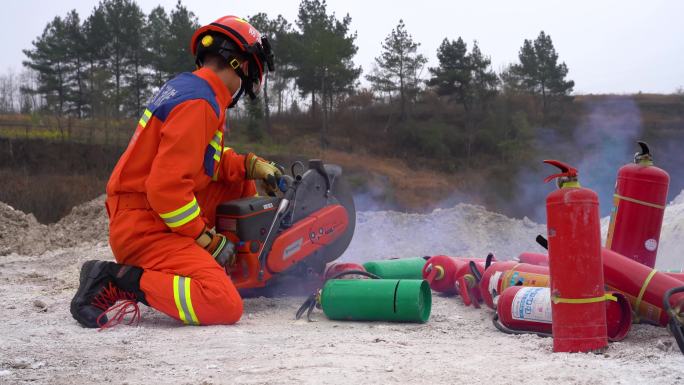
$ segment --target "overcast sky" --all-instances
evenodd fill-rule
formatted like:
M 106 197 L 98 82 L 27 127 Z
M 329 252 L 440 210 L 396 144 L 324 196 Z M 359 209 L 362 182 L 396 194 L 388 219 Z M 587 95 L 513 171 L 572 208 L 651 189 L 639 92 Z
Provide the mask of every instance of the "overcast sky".
M 647 92 L 670 93 L 684 84 L 684 1 L 632 0 L 555 1 L 551 0 L 486 1 L 426 0 L 414 1 L 328 0 L 328 10 L 341 17 L 348 12 L 352 18 L 352 29 L 358 32 L 357 44 L 359 49 L 355 62 L 368 72 L 384 38 L 403 17 L 408 30 L 421 45 L 419 50 L 430 59 L 429 66 L 436 65 L 435 51 L 444 37 L 454 39 L 460 36 L 470 45 L 476 39 L 482 51 L 491 57 L 494 68 L 498 71 L 508 63 L 516 61 L 518 51 L 524 39 L 534 39 L 542 29 L 551 36 L 562 61 L 569 66 L 569 77 L 576 82 L 575 93 L 618 93 Z M 45 25 L 56 15 L 63 15 L 75 8 L 84 20 L 98 2 L 93 0 L 11 0 L 3 2 L 0 14 L 0 33 L 3 51 L 0 57 L 0 73 L 21 70 L 22 49 L 31 47 L 31 41 L 40 35 Z M 281 14 L 292 23 L 296 19 L 299 0 L 222 1 L 185 1 L 183 1 L 196 15 L 203 25 L 229 13 L 244 17 L 265 11 L 272 17 Z M 146 13 L 159 3 L 170 11 L 177 0 L 136 0 Z

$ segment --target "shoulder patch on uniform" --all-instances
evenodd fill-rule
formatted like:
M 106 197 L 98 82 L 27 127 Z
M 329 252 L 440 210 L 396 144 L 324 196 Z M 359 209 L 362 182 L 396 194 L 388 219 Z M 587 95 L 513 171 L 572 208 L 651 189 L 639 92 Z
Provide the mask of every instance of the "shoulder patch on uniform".
M 147 108 L 158 119 L 163 121 L 167 118 L 169 113 L 178 105 L 188 100 L 203 99 L 209 103 L 218 117 L 221 115 L 216 97 L 211 87 L 207 81 L 191 73 L 187 72 L 180 74 L 163 85 L 160 89 L 150 101 Z

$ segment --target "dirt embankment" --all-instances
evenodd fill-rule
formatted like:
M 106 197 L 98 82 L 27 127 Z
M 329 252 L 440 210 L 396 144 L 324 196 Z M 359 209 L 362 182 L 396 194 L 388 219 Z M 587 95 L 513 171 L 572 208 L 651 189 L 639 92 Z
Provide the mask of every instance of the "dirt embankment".
M 104 193 L 107 179 L 124 148 L 94 144 L 50 142 L 51 141 L 0 138 L 0 193 L 0 201 L 26 212 L 31 212 L 40 223 L 54 223 L 69 213 L 72 208 L 97 197 Z M 394 210 L 426 213 L 437 207 L 447 207 L 454 204 L 453 199 L 464 184 L 458 180 L 468 179 L 474 185 L 476 177 L 461 178 L 457 176 L 418 168 L 400 159 L 389 159 L 367 154 L 354 154 L 333 150 L 320 151 L 305 151 L 298 156 L 278 154 L 260 154 L 287 166 L 297 160 L 305 161 L 309 158 L 320 158 L 329 163 L 335 163 L 343 166 L 345 176 L 357 198 L 358 207 L 362 210 Z M 302 145 L 295 148 L 318 148 L 315 144 L 307 145 L 304 137 Z M 484 203 L 473 199 L 468 198 L 471 203 Z
M 80 205 L 73 208 L 69 214 L 54 224 L 46 225 L 39 223 L 32 214 L 26 214 L 0 201 L 0 256 L 14 253 L 26 255 L 39 255 L 47 251 L 67 247 L 71 247 L 83 244 L 96 244 L 108 241 L 108 221 L 104 204 L 104 195 Z

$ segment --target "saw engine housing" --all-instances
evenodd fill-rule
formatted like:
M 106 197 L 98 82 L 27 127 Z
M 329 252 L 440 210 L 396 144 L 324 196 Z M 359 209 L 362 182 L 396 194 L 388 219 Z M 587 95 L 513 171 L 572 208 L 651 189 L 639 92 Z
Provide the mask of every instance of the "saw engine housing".
M 217 207 L 216 220 L 216 230 L 232 240 L 237 246 L 236 264 L 227 271 L 237 289 L 256 289 L 265 287 L 278 276 L 296 274 L 302 277 L 322 274 L 327 263 L 339 257 L 349 244 L 354 229 L 355 219 L 353 200 L 340 179 L 341 168 L 333 165 L 324 165 L 310 160 L 309 169 L 295 178 L 287 208 L 280 218 L 276 218 L 278 209 L 285 197 L 256 196 L 223 203 Z M 273 230 L 274 234 L 268 239 L 270 227 L 274 220 L 278 223 Z M 259 256 L 266 252 L 265 263 L 261 263 Z

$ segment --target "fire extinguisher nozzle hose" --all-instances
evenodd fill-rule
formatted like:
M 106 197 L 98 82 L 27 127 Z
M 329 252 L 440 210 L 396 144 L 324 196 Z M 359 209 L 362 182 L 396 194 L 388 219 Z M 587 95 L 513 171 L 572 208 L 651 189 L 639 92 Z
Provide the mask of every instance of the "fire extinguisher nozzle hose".
M 552 337 L 552 335 L 547 333 L 537 332 L 524 331 L 514 330 L 509 328 L 502 324 L 499 320 L 498 314 L 495 314 L 492 320 L 495 327 L 500 331 L 507 334 L 516 335 L 533 334 L 542 337 Z
M 484 267 L 486 271 L 491 265 L 494 260 L 494 254 L 489 252 L 485 260 L 485 265 Z
M 663 306 L 670 319 L 668 325 L 669 330 L 673 335 L 681 352 L 684 354 L 684 324 L 680 308 L 681 304 L 676 304 L 674 308 L 671 303 L 671 297 L 675 294 L 684 292 L 684 286 L 669 289 L 665 294 L 663 298 Z
M 476 263 L 474 261 L 470 261 L 469 264 L 469 268 L 471 272 L 473 277 L 474 277 L 476 282 L 478 283 L 481 281 L 482 277 L 482 275 L 479 270 Z

